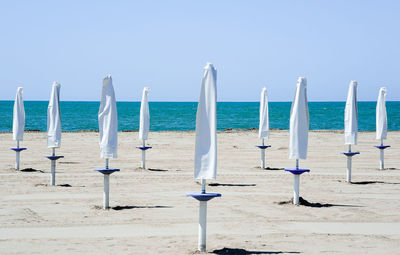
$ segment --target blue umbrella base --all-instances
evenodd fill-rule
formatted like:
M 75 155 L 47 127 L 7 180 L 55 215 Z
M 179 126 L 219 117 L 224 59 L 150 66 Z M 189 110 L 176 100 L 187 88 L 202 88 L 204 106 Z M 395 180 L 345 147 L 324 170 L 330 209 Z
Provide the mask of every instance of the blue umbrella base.
M 43 156 L 49 159 L 50 160 L 57 160 L 61 158 L 64 158 L 64 156 Z
M 304 169 L 292 168 L 294 169 L 290 168 L 286 168 L 288 169 L 283 169 L 286 171 L 291 173 L 295 175 L 299 175 L 304 173 L 305 172 L 310 172 L 310 170 L 308 169 Z
M 25 150 L 27 150 L 27 148 L 9 148 L 12 150 L 18 152 Z
M 93 170 L 101 173 L 105 175 L 109 175 L 115 172 L 120 171 L 120 169 L 110 169 L 112 168 L 106 169 L 97 168 Z
M 187 196 L 193 197 L 199 201 L 208 201 L 216 197 L 221 197 L 221 194 L 217 193 L 187 193 Z

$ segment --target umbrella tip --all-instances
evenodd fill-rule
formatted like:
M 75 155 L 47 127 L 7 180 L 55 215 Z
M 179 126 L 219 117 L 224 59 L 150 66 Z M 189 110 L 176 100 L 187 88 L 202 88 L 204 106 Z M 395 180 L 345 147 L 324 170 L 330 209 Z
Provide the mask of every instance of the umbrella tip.
M 304 77 L 299 77 L 297 82 L 299 83 L 297 84 L 302 84 L 306 85 L 307 83 L 307 79 Z
M 213 64 L 211 62 L 207 62 L 205 68 L 206 69 L 210 68 L 214 68 Z

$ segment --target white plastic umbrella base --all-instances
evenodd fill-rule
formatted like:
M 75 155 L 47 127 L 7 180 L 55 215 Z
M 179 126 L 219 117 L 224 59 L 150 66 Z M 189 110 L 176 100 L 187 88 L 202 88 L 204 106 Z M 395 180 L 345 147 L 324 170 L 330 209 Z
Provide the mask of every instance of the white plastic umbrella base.
M 16 170 L 20 170 L 20 152 L 18 151 L 16 151 L 16 159 L 15 168 Z
M 384 150 L 380 150 L 380 170 L 383 170 L 384 168 Z
M 351 156 L 347 156 L 347 176 L 346 181 L 349 183 L 351 183 L 351 179 L 352 163 L 352 158 Z
M 199 251 L 204 252 L 206 251 L 206 242 L 207 222 L 207 201 L 200 201 L 199 204 L 199 232 L 198 249 Z
M 298 205 L 299 205 L 299 189 L 300 175 L 296 174 L 294 176 L 294 193 L 293 204 Z
M 141 168 L 145 169 L 146 168 L 145 161 L 145 150 L 142 150 L 142 155 L 141 164 Z
M 55 174 L 56 160 L 51 160 L 51 179 L 50 184 L 51 186 L 55 186 Z
M 109 205 L 109 179 L 110 175 L 108 174 L 104 174 L 104 184 L 103 201 L 103 208 L 106 209 L 110 208 Z

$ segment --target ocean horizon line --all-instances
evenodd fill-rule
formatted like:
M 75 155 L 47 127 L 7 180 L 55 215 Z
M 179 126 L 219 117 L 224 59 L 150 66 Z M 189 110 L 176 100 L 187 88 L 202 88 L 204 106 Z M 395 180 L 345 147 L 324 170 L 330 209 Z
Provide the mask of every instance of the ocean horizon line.
M 155 131 L 164 131 L 173 130 L 178 131 L 195 130 L 196 122 L 197 102 L 166 102 L 150 101 L 149 105 L 150 117 L 150 130 Z M 217 102 L 217 130 L 259 128 L 259 102 Z M 60 105 L 62 129 L 65 131 L 98 130 L 98 113 L 100 102 L 96 101 L 61 101 Z M 310 130 L 340 130 L 344 128 L 344 114 L 345 102 L 338 101 L 336 102 L 309 102 Z M 29 101 L 25 101 L 26 130 L 34 130 L 47 131 L 47 117 L 48 101 Z M 118 131 L 139 129 L 140 102 L 130 101 L 121 101 L 117 103 L 118 113 Z M 291 102 L 269 102 L 269 113 L 270 129 L 288 130 L 291 107 Z M 363 131 L 370 131 L 375 130 L 376 102 L 372 101 L 359 101 L 358 106 L 358 130 Z M 0 123 L 0 131 L 12 131 L 14 101 L 0 101 L 0 115 L 3 119 Z M 387 101 L 388 130 L 400 130 L 400 101 Z
M 196 103 L 199 101 L 149 101 L 150 104 L 150 102 L 157 103 Z M 217 103 L 259 103 L 259 101 L 217 101 Z M 98 100 L 60 100 L 60 102 L 101 102 Z M 347 101 L 318 101 L 314 100 L 314 101 L 309 100 L 308 103 L 344 103 Z M 24 100 L 24 102 L 49 102 L 49 100 Z M 267 102 L 270 103 L 292 103 L 292 101 L 273 101 L 271 100 Z M 127 103 L 139 103 L 142 101 L 127 101 L 123 100 L 121 101 L 117 100 L 116 102 Z M 359 100 L 356 102 L 365 102 L 369 103 L 373 102 L 377 102 L 378 101 L 364 100 Z M 14 100 L 0 100 L 0 102 L 14 102 Z M 400 102 L 400 100 L 386 100 L 386 102 Z

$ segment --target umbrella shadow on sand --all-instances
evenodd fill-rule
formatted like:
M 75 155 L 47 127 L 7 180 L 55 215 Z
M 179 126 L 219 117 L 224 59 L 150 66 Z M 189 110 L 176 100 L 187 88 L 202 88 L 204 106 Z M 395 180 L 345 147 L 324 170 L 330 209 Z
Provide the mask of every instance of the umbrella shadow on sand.
M 379 171 L 392 170 L 400 170 L 400 169 L 395 168 L 391 167 L 391 168 L 377 169 Z
M 221 183 L 211 183 L 207 185 L 210 186 L 221 186 L 236 187 L 241 187 L 256 186 L 256 184 L 237 184 Z
M 62 164 L 69 164 L 67 165 L 72 164 L 81 164 L 79 162 L 67 161 L 61 161 L 57 163 Z
M 272 171 L 284 170 L 284 168 L 270 167 L 262 168 L 259 166 L 255 167 L 255 168 L 263 170 Z
M 377 184 L 400 184 L 399 182 L 392 182 L 376 181 L 359 181 L 357 182 L 351 181 L 350 184 L 360 185 Z M 338 182 L 344 182 L 346 181 L 338 180 Z
M 113 206 L 115 207 L 111 207 L 111 209 L 118 211 L 122 210 L 139 209 L 157 209 L 174 208 L 171 206 Z
M 143 168 L 139 167 L 133 170 L 147 171 L 152 172 L 161 172 L 176 171 L 182 171 L 178 169 L 168 169 L 152 168 Z
M 352 180 L 351 184 L 361 185 L 374 184 L 400 184 L 399 182 L 396 183 L 392 182 L 376 181 L 367 181 L 353 182 Z
M 52 186 L 52 185 L 40 183 L 41 184 L 35 184 L 35 187 L 43 186 L 46 187 L 69 187 L 67 188 L 72 187 L 86 187 L 82 185 L 83 186 L 73 186 L 69 184 L 59 184 Z
M 163 169 L 149 168 L 145 170 L 151 171 L 158 172 L 165 172 L 169 170 Z
M 44 173 L 44 171 L 31 168 L 27 168 L 19 170 L 21 172 L 37 172 Z
M 299 197 L 299 205 L 316 208 L 331 207 L 363 207 L 361 206 L 354 205 L 338 204 L 322 203 L 318 203 L 310 202 L 306 200 L 301 197 Z M 290 199 L 292 200 L 277 202 L 275 202 L 276 204 L 281 205 L 293 204 L 293 199 Z
M 228 248 L 224 247 L 224 248 L 217 250 L 212 251 L 212 253 L 220 255 L 241 255 L 260 254 L 298 254 L 301 252 L 289 251 L 251 251 L 243 249 L 235 248 Z

